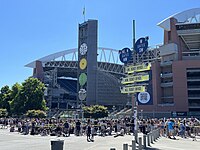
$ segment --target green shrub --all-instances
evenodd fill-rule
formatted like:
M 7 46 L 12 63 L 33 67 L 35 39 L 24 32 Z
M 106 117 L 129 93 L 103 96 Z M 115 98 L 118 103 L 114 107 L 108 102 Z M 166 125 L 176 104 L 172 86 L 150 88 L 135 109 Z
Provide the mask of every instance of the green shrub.
M 99 105 L 92 105 L 94 106 L 89 106 L 83 107 L 84 113 L 84 117 L 87 118 L 95 118 L 93 119 L 103 118 L 108 116 L 108 112 L 107 107 Z
M 6 109 L 0 109 L 0 117 L 7 117 L 8 115 L 8 113 Z
M 26 114 L 27 117 L 36 118 L 44 118 L 48 115 L 45 114 L 47 113 L 41 110 L 28 110 Z

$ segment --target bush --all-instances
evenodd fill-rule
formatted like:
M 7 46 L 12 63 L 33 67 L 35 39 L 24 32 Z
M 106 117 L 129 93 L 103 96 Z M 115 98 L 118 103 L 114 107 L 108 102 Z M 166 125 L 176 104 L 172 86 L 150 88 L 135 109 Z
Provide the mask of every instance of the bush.
M 7 117 L 8 115 L 8 113 L 6 109 L 0 109 L 0 117 Z
M 41 110 L 28 110 L 26 114 L 27 117 L 34 118 L 45 118 L 47 116 L 46 112 L 45 112 Z
M 93 119 L 103 118 L 108 116 L 108 112 L 107 107 L 99 105 L 92 105 L 94 106 L 89 106 L 83 107 L 84 113 L 84 117 L 87 118 L 95 118 Z

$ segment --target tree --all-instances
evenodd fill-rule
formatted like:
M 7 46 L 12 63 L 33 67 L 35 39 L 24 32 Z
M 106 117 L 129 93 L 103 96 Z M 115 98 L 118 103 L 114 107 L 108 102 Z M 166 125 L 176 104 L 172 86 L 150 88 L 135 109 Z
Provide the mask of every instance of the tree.
M 23 82 L 22 85 L 16 84 L 12 87 L 12 93 L 11 95 L 13 99 L 12 100 L 10 104 L 11 106 L 12 113 L 15 114 L 20 115 L 25 113 L 29 110 L 34 110 L 32 109 L 39 110 L 47 110 L 46 103 L 44 99 L 44 93 L 45 87 L 43 83 L 36 78 L 29 78 Z
M 22 88 L 22 85 L 18 83 L 16 83 L 12 86 L 11 91 L 11 97 L 12 101 L 10 102 L 11 112 L 13 114 L 19 114 L 23 111 L 24 103 L 20 98 L 22 97 L 21 93 L 20 92 Z
M 84 117 L 87 118 L 91 118 L 89 117 L 97 119 L 98 118 L 103 118 L 108 116 L 108 112 L 107 107 L 99 105 L 95 105 L 91 106 L 87 106 L 83 107 L 84 113 Z
M 9 104 L 11 100 L 11 91 L 8 85 L 7 85 L 3 87 L 2 87 L 0 91 L 0 108 L 6 109 L 9 113 L 10 111 L 10 104 Z

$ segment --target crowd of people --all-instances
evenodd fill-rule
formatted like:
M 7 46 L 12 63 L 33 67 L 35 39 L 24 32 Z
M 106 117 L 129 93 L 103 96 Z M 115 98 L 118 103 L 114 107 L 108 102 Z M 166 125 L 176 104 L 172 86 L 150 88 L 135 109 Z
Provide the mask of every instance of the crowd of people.
M 123 136 L 127 134 L 134 134 L 134 119 L 130 119 L 128 116 L 122 119 L 99 119 L 101 120 L 86 119 L 82 120 L 78 119 L 57 119 L 53 118 L 49 119 L 27 118 L 23 119 L 17 118 L 0 118 L 0 128 L 9 128 L 10 132 L 17 132 L 26 135 L 30 134 L 30 135 L 53 136 L 62 136 L 67 137 L 73 134 L 76 136 L 81 136 L 85 135 L 88 142 L 94 142 L 94 136 L 98 135 L 99 136 L 115 136 L 113 137 Z M 178 118 L 173 119 L 173 118 L 166 119 L 162 118 L 160 119 L 142 119 L 138 120 L 138 131 L 146 134 L 150 132 L 155 129 L 160 128 L 160 135 L 171 139 L 175 139 L 175 136 L 179 136 L 183 138 L 192 137 L 195 141 L 195 137 L 200 133 L 200 122 L 195 118 L 187 118 L 182 119 Z

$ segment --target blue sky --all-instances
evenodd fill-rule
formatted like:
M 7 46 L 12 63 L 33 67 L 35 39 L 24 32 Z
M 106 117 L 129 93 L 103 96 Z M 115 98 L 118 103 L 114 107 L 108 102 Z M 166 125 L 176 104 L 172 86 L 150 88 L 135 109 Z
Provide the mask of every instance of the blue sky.
M 98 46 L 119 49 L 126 47 L 131 47 L 132 43 L 132 20 L 136 19 L 136 39 L 143 36 L 150 36 L 149 43 L 151 46 L 162 43 L 163 39 L 163 30 L 156 25 L 156 24 L 172 14 L 183 11 L 188 9 L 200 7 L 200 0 L 0 0 L 0 62 L 1 66 L 0 81 L 0 87 L 7 85 L 11 86 L 18 81 L 20 83 L 32 75 L 32 69 L 24 67 L 25 64 L 49 54 L 68 49 L 77 47 L 78 39 L 78 24 L 83 22 L 83 17 L 82 13 L 84 5 L 86 9 L 86 19 L 97 19 L 99 24 L 98 34 Z

